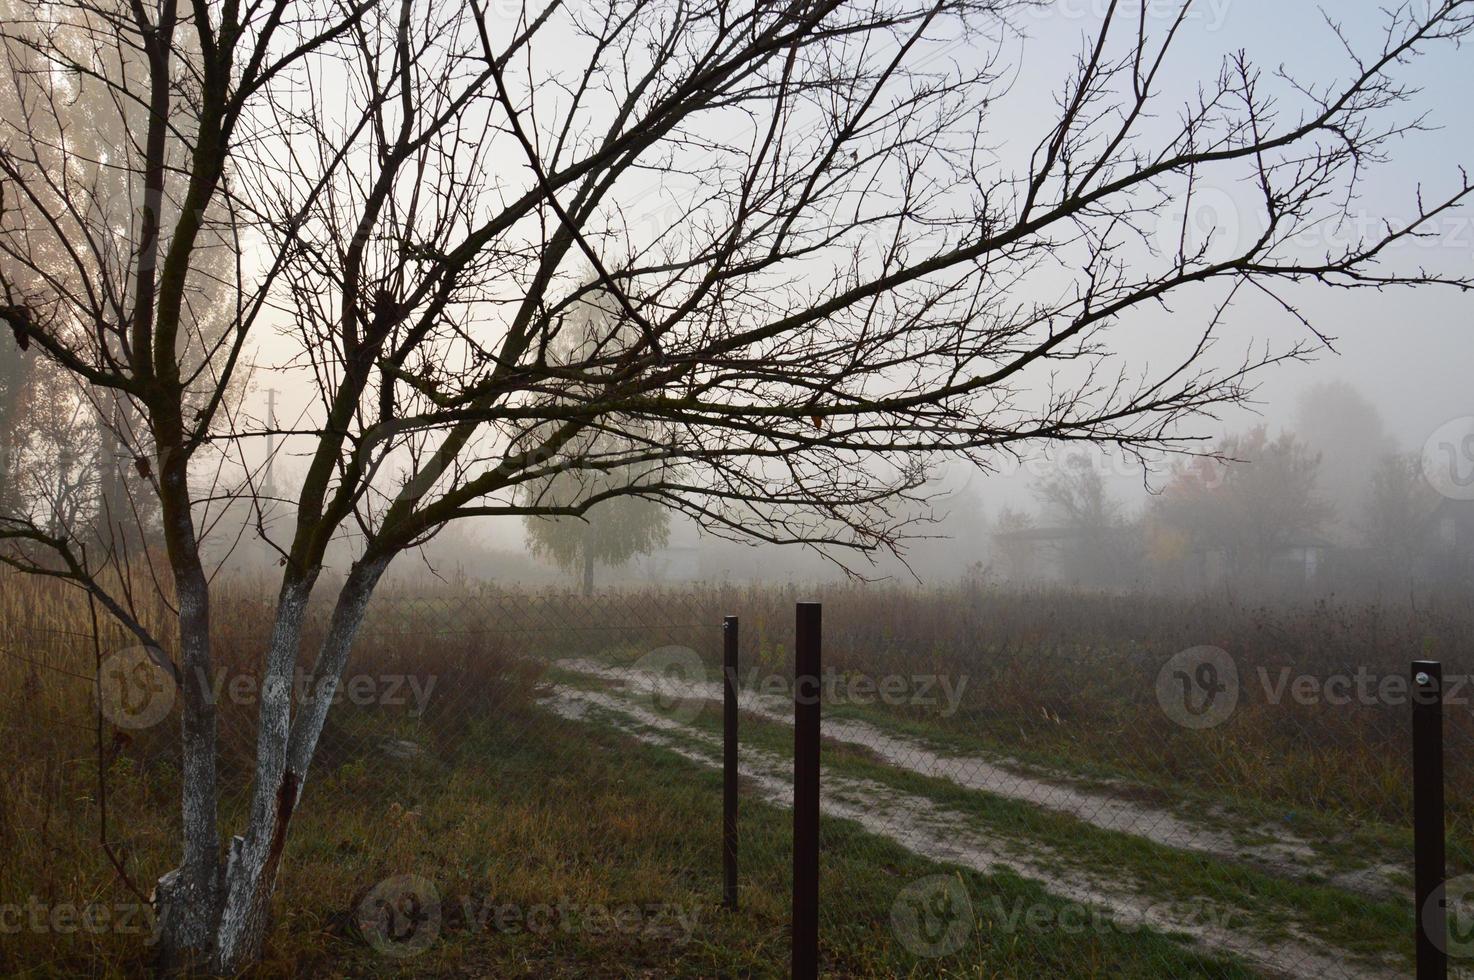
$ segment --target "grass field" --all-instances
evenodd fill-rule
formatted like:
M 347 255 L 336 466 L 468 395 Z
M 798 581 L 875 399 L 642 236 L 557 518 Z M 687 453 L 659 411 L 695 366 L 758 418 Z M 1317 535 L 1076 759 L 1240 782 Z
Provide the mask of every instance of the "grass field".
M 1406 867 L 1411 840 L 1397 814 L 1407 801 L 1400 716 L 1386 705 L 1267 705 L 1250 698 L 1221 728 L 1189 733 L 1163 720 L 1148 685 L 1161 657 L 1204 636 L 1233 651 L 1242 671 L 1288 659 L 1304 670 L 1399 662 L 1402 647 L 1447 643 L 1461 622 L 1454 609 L 1409 619 L 1367 610 L 1225 610 L 1103 599 L 843 592 L 826 596 L 826 659 L 846 676 L 947 672 L 968 682 L 953 707 L 840 703 L 827 707 L 821 944 L 828 974 L 859 977 L 1399 975 L 1407 971 L 1412 923 Z M 710 665 L 721 611 L 743 611 L 744 661 L 756 678 L 792 676 L 783 623 L 790 593 L 728 590 L 682 596 L 639 594 L 595 603 L 512 595 L 389 596 L 366 631 L 352 670 L 378 677 L 414 672 L 435 682 L 424 711 L 347 704 L 334 711 L 294 827 L 275 907 L 276 926 L 261 975 L 785 976 L 790 847 L 785 777 L 793 738 L 779 698 L 744 692 L 743 903 L 736 915 L 720 908 L 718 715 L 705 688 L 687 699 L 699 709 L 675 715 L 628 668 L 655 647 L 682 642 Z M 105 786 L 109 843 L 141 892 L 173 864 L 178 788 L 172 722 L 134 733 L 102 729 L 102 782 L 90 678 L 96 667 L 85 607 L 45 586 L 6 580 L 0 718 L 17 752 L 0 806 L 0 972 L 25 976 L 144 973 L 149 916 L 98 846 Z M 1467 707 L 1450 712 L 1450 866 L 1456 873 L 1470 866 Z M 248 778 L 252 704 L 222 704 L 226 826 L 238 827 Z M 217 651 L 227 671 L 248 673 L 261 608 L 244 592 L 222 601 Z M 1381 634 L 1375 643 L 1358 633 L 1375 614 Z M 406 904 L 429 884 L 438 904 Z M 1324 616 L 1329 640 L 1314 640 L 1313 616 Z
M 383 757 L 339 755 L 336 770 L 320 775 L 299 821 L 283 876 L 277 928 L 262 975 L 316 975 L 669 976 L 783 976 L 787 966 L 788 814 L 779 807 L 751 800 L 743 810 L 743 908 L 735 915 L 721 909 L 718 840 L 720 777 L 671 753 L 597 727 L 571 747 L 567 726 L 526 704 L 493 711 L 455 736 L 453 752 L 402 763 L 385 779 Z M 839 821 L 826 822 L 826 892 L 843 883 L 844 916 L 829 918 L 823 944 L 827 968 L 843 976 L 954 976 L 1127 975 L 1237 975 L 1228 963 L 1192 953 L 1184 944 L 1154 933 L 1059 935 L 1023 944 L 999 934 L 941 961 L 910 956 L 890 931 L 891 908 L 901 885 L 950 870 Z M 374 884 L 413 873 L 433 881 L 442 901 L 435 943 L 410 958 L 382 954 L 366 942 L 352 915 Z M 19 975 L 142 972 L 146 948 L 140 937 L 22 932 L 5 943 L 0 968 Z M 1014 875 L 960 874 L 974 902 L 1062 908 L 1066 904 Z M 167 866 L 169 814 L 119 813 L 138 870 Z M 117 799 L 165 800 L 175 791 L 166 769 L 149 778 L 120 758 L 113 773 Z M 54 866 L 30 869 L 35 877 L 7 874 L 9 890 L 67 888 Z M 98 900 L 116 891 L 97 881 L 82 892 Z M 91 781 L 80 761 L 71 775 L 80 791 Z M 592 923 L 604 911 L 627 918 L 621 925 Z M 83 807 L 73 818 L 96 818 Z

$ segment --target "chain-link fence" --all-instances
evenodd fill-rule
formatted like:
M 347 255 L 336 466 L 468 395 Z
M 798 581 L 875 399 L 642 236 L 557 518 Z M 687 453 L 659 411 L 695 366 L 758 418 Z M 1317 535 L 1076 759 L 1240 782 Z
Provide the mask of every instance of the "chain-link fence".
M 1445 663 L 1450 938 L 1455 965 L 1469 952 L 1471 720 L 1466 649 L 1470 611 L 1459 606 L 1250 608 L 1209 601 L 854 588 L 814 594 L 824 602 L 820 958 L 825 976 L 1401 976 L 1410 973 L 1413 937 L 1409 660 L 1428 654 Z M 386 590 L 374 601 L 322 737 L 292 828 L 264 971 L 539 976 L 780 976 L 788 973 L 792 875 L 794 600 L 791 588 L 572 595 L 446 587 L 435 592 Z M 0 717 L 14 752 L 0 814 L 0 968 L 131 972 L 147 961 L 152 882 L 178 860 L 178 703 L 166 676 L 127 634 L 101 617 L 95 641 L 87 602 L 43 585 L 7 578 L 0 608 Z M 208 679 L 221 717 L 221 823 L 240 833 L 251 787 L 261 654 L 273 609 L 264 590 L 223 590 L 216 614 L 216 675 Z M 722 906 L 722 617 L 740 616 L 740 909 Z M 304 639 L 302 685 L 327 612 L 314 609 Z

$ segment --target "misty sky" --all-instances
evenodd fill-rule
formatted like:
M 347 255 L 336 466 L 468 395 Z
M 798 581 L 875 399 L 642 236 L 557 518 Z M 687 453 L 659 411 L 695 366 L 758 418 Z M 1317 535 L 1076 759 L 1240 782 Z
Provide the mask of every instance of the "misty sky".
M 1418 447 L 1443 421 L 1474 412 L 1474 388 L 1467 377 L 1474 360 L 1474 297 L 1436 289 L 1384 293 L 1323 291 L 1297 293 L 1304 313 L 1334 340 L 1338 353 L 1324 351 L 1315 363 L 1271 369 L 1260 377 L 1263 420 L 1274 426 L 1291 420 L 1301 391 L 1312 384 L 1339 379 L 1355 385 L 1376 403 L 1392 436 L 1408 449 Z M 1268 74 L 1283 65 L 1301 80 L 1322 84 L 1348 77 L 1352 64 L 1321 10 L 1311 3 L 1280 0 L 1205 0 L 1185 29 L 1168 72 L 1172 97 L 1158 104 L 1163 113 L 1189 100 L 1199 81 L 1211 84 L 1224 55 L 1242 48 Z M 1400 117 L 1410 121 L 1415 109 L 1428 111 L 1427 124 L 1442 129 L 1406 136 L 1390 148 L 1392 160 L 1370 174 L 1348 212 L 1349 227 L 1324 229 L 1329 239 L 1415 213 L 1419 177 L 1433 199 L 1457 188 L 1460 163 L 1474 163 L 1474 128 L 1469 125 L 1467 103 L 1474 88 L 1474 53 L 1443 46 L 1403 76 L 1425 90 Z M 1095 33 L 1108 0 L 1061 0 L 1018 20 L 1026 38 L 1011 33 L 991 44 L 949 45 L 928 55 L 968 63 L 996 55 L 1014 81 L 995 111 L 999 166 L 1017 171 L 1056 115 L 1055 101 L 1082 47 Z M 1112 334 L 1118 350 L 1132 362 L 1148 362 L 1163 339 L 1198 329 L 1210 306 L 1209 297 L 1185 295 L 1153 323 L 1147 318 Z M 1283 349 L 1306 333 L 1268 305 L 1249 302 L 1230 317 L 1219 353 L 1232 360 L 1256 342 Z M 1401 263 L 1465 271 L 1474 261 L 1474 215 L 1467 211 L 1438 225 L 1431 240 L 1403 248 Z M 1252 214 L 1238 212 L 1246 190 L 1230 182 L 1207 194 L 1196 222 L 1230 236 L 1254 233 Z M 1353 45 L 1375 44 L 1386 21 L 1381 4 L 1360 0 L 1331 7 Z M 265 387 L 284 388 L 279 411 L 284 423 L 306 405 L 305 393 L 290 377 L 258 373 L 251 409 L 262 414 Z M 990 512 L 1003 502 L 1028 501 L 1028 476 L 977 482 Z M 1247 428 L 1260 420 L 1238 412 L 1219 425 L 1203 421 L 1200 434 Z M 1161 30 L 1178 3 L 1147 0 L 1152 26 Z M 520 526 L 486 530 L 501 544 L 520 537 Z M 660 194 L 651 194 L 652 213 L 658 213 Z
M 1381 294 L 1318 291 L 1304 309 L 1317 326 L 1336 338 L 1337 355 L 1327 352 L 1312 366 L 1289 366 L 1264 375 L 1263 395 L 1271 421 L 1292 415 L 1299 391 L 1309 384 L 1343 378 L 1373 397 L 1399 441 L 1419 445 L 1435 427 L 1450 417 L 1474 413 L 1474 394 L 1467 374 L 1474 363 L 1474 298 L 1445 290 L 1404 290 Z M 1415 104 L 1429 112 L 1428 124 L 1441 130 L 1409 136 L 1393 147 L 1394 158 L 1367 179 L 1353 221 L 1374 231 L 1380 218 L 1414 214 L 1419 177 L 1433 196 L 1457 186 L 1460 164 L 1474 163 L 1474 126 L 1469 125 L 1469 93 L 1474 90 L 1474 52 L 1446 49 L 1429 56 L 1406 76 L 1425 90 Z M 1323 82 L 1347 77 L 1351 63 L 1321 10 L 1313 3 L 1266 0 L 1219 0 L 1204 5 L 1184 36 L 1175 61 L 1176 79 L 1210 78 L 1224 55 L 1242 48 L 1267 72 L 1282 65 L 1301 78 Z M 1068 0 L 1050 7 L 1071 13 L 1068 17 L 1036 18 L 1036 34 L 1023 49 L 1021 89 L 1045 84 L 1057 91 L 1075 51 L 1098 22 L 1107 0 Z M 1467 212 L 1446 222 L 1410 262 L 1447 269 L 1474 266 L 1474 214 Z M 1329 6 L 1352 42 L 1375 42 L 1386 20 L 1381 3 L 1354 2 Z M 1292 330 L 1281 321 L 1268 324 L 1245 314 L 1232 321 L 1239 337 L 1275 337 L 1268 327 Z M 1224 196 L 1205 201 L 1205 206 L 1243 196 L 1242 190 L 1228 187 Z M 1239 219 L 1231 212 L 1214 215 L 1231 233 Z M 1174 11 L 1177 3 L 1149 2 L 1148 10 Z M 1048 112 L 1048 98 L 1038 106 Z

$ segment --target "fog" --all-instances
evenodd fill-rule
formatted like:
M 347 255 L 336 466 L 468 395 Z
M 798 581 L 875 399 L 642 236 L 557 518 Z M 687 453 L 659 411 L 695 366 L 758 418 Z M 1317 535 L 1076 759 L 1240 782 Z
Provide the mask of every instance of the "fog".
M 1286 438 L 1310 461 L 1314 519 L 1278 531 L 1273 555 L 1235 556 L 1200 523 L 1249 504 L 1224 497 L 1175 531 L 1191 539 L 1174 562 L 1152 561 L 1150 540 L 1195 463 L 1185 455 L 1145 457 L 1037 445 L 975 465 L 939 457 L 929 461 L 928 500 L 897 504 L 918 521 L 892 553 L 823 555 L 807 548 L 726 541 L 681 515 L 671 515 L 664 546 L 598 570 L 599 586 L 712 582 L 832 580 L 850 575 L 885 581 L 935 583 L 970 577 L 1021 584 L 1058 581 L 1085 588 L 1280 587 L 1287 562 L 1298 562 L 1297 586 L 1312 591 L 1357 588 L 1404 589 L 1412 578 L 1430 582 L 1464 574 L 1448 552 L 1474 553 L 1445 521 L 1464 527 L 1463 513 L 1453 514 L 1471 460 L 1461 419 L 1474 414 L 1468 375 L 1474 360 L 1474 298 L 1448 290 L 1308 291 L 1293 312 L 1264 297 L 1245 297 L 1230 310 L 1209 360 L 1223 365 L 1255 350 L 1278 351 L 1309 341 L 1313 356 L 1261 370 L 1246 404 L 1194 420 L 1180 431 L 1185 451 L 1222 454 L 1227 470 L 1268 466 L 1262 459 L 1227 459 L 1258 430 L 1269 445 Z M 1016 31 L 941 43 L 926 57 L 965 63 L 995 60 L 1012 83 L 992 112 L 993 153 L 1002 171 L 1023 171 L 1086 37 L 1097 27 L 1104 4 L 1082 1 L 1050 7 L 1050 17 L 1024 15 Z M 1355 199 L 1343 201 L 1344 225 L 1324 224 L 1325 242 L 1349 241 L 1391 219 L 1415 214 L 1421 190 L 1413 175 L 1447 185 L 1459 181 L 1458 163 L 1474 159 L 1474 130 L 1467 124 L 1467 93 L 1474 89 L 1474 60 L 1461 51 L 1441 51 L 1410 69 L 1428 113 L 1423 125 L 1400 136 Z M 1324 84 L 1348 72 L 1343 39 L 1315 7 L 1262 0 L 1225 0 L 1202 5 L 1184 27 L 1183 46 L 1166 70 L 1185 102 L 1221 57 L 1242 49 L 1267 69 L 1279 65 Z M 509 584 L 577 584 L 578 574 L 533 557 L 522 518 L 491 518 L 466 521 L 397 564 L 395 577 L 452 576 Z M 321 423 L 321 405 L 283 314 L 275 333 L 249 351 L 253 367 L 241 405 L 242 430 L 271 422 L 307 433 Z M 1127 367 L 1161 365 L 1214 314 L 1219 296 L 1187 290 L 1162 309 L 1133 312 L 1111 341 Z M 1390 530 L 1371 528 L 1377 473 L 1397 457 L 1411 460 L 1423 483 L 1401 489 L 1422 524 L 1397 574 L 1372 554 Z M 1154 216 L 1168 232 L 1182 224 L 1216 241 L 1254 236 L 1253 185 L 1232 183 L 1213 188 L 1192 213 Z M 1462 210 L 1439 219 L 1424 237 L 1398 245 L 1399 257 L 1433 269 L 1465 270 L 1474 265 L 1474 218 Z M 255 574 L 272 568 L 277 553 L 255 541 L 256 530 L 229 516 L 213 524 L 216 558 L 232 571 Z M 260 484 L 289 488 L 303 477 L 297 443 L 245 440 L 239 454 Z M 1050 484 L 1089 473 L 1097 481 L 1109 528 L 1088 527 L 1046 500 Z M 626 199 L 633 226 L 659 221 L 671 202 L 696 190 L 668 174 Z M 1104 530 L 1115 570 L 1108 582 L 1082 570 L 1065 552 Z M 1382 27 L 1377 5 L 1355 4 L 1336 8 L 1347 42 L 1374 41 Z M 281 504 L 268 507 L 264 527 L 285 528 L 290 512 Z M 1451 486 L 1435 487 L 1437 466 L 1454 467 Z M 1023 287 L 1043 297 L 1053 286 L 1046 276 Z M 1197 564 L 1193 576 L 1181 575 L 1184 560 Z
M 1299 591 L 1328 592 L 1374 588 L 1396 595 L 1411 587 L 1369 556 L 1376 535 L 1367 527 L 1374 475 L 1383 459 L 1399 454 L 1425 462 L 1418 501 L 1428 539 L 1412 543 L 1418 581 L 1459 580 L 1467 566 L 1440 548 L 1474 555 L 1474 542 L 1439 524 L 1461 501 L 1435 487 L 1437 466 L 1454 467 L 1453 482 L 1474 472 L 1474 454 L 1461 439 L 1474 429 L 1474 390 L 1474 297 L 1444 290 L 1311 292 L 1300 312 L 1328 339 L 1308 362 L 1276 365 L 1260 373 L 1250 402 L 1184 432 L 1212 446 L 1262 427 L 1272 439 L 1289 433 L 1315 455 L 1314 493 L 1327 507 L 1325 516 L 1291 536 L 1321 546 L 1318 572 L 1211 573 L 1193 586 L 1283 591 L 1287 574 Z M 827 581 L 855 574 L 883 581 L 937 583 L 972 577 L 1023 584 L 1057 582 L 1102 589 L 1184 587 L 1180 575 L 1142 565 L 1142 528 L 1160 508 L 1175 469 L 1191 463 L 1168 455 L 1143 461 L 1119 454 L 1040 447 L 1022 460 L 1000 455 L 992 471 L 938 459 L 930 488 L 935 498 L 915 513 L 936 520 L 902 545 L 903 560 L 885 554 L 832 560 L 805 548 L 737 543 L 712 536 L 684 517 L 673 517 L 669 546 L 599 573 L 600 585 L 678 584 L 686 582 Z M 1405 135 L 1356 200 L 1346 202 L 1347 227 L 1325 227 L 1327 241 L 1337 241 L 1414 210 L 1419 191 L 1409 175 L 1453 181 L 1459 163 L 1474 159 L 1474 128 L 1468 125 L 1466 94 L 1474 89 L 1474 61 L 1464 52 L 1445 52 L 1416 67 L 1414 77 L 1430 107 L 1426 130 Z M 1040 544 L 1033 574 L 1015 580 L 995 538 L 1000 517 L 1024 513 L 1037 528 L 1059 524 L 1040 500 L 1040 488 L 1075 455 L 1089 459 L 1125 527 L 1122 573 L 1109 582 L 1083 582 L 1059 559 L 1059 545 Z M 1287 6 L 1270 0 L 1234 0 L 1205 6 L 1187 28 L 1186 45 L 1172 68 L 1185 86 L 1226 53 L 1243 48 L 1264 66 L 1285 65 L 1308 75 L 1344 76 L 1345 52 L 1322 12 L 1309 4 Z M 1027 24 L 1029 39 L 1009 38 L 997 49 L 1018 74 L 997 119 L 1005 123 L 997 151 L 1000 161 L 1027 152 L 1083 37 L 1098 23 L 1100 10 L 1081 0 L 1066 18 L 1038 18 Z M 434 542 L 418 563 L 406 561 L 399 575 L 454 574 L 487 581 L 574 585 L 577 579 L 530 556 L 522 520 L 495 518 L 456 532 L 456 543 Z M 1220 352 L 1229 359 L 1255 344 L 1281 348 L 1307 331 L 1271 303 L 1250 302 L 1232 311 Z M 1461 270 L 1474 266 L 1474 216 L 1462 211 L 1444 218 L 1431 234 L 1412 245 L 1420 265 Z M 1148 364 L 1161 357 L 1160 334 L 1211 315 L 1211 297 L 1188 297 L 1123 339 L 1125 356 Z M 1254 189 L 1228 185 L 1216 199 L 1221 209 L 1188 217 L 1216 235 L 1258 233 L 1237 210 Z M 1379 30 L 1375 4 L 1354 4 L 1334 10 L 1352 40 L 1366 40 Z M 306 405 L 287 379 L 280 382 L 284 405 Z M 981 57 L 960 45 L 938 57 Z
M 759 975 L 847 975 L 1246 975 L 1439 975 L 1474 891 L 1474 752 L 1442 750 L 1443 732 L 1474 745 L 1461 652 L 1474 625 L 1474 126 L 1474 0 L 1305 4 L 1271 0 L 489 0 L 451 2 L 0 0 L 0 652 L 17 757 L 0 813 L 2 933 L 0 964 L 78 975 L 471 972 Z M 712 913 L 713 932 L 692 943 L 581 924 L 500 941 L 503 898 L 538 909 L 654 898 Z M 773 901 L 738 901 L 738 837 L 748 889 L 793 878 L 792 930 Z M 147 911 L 152 935 L 133 937 L 93 909 Z M 832 906 L 820 955 L 820 864 Z

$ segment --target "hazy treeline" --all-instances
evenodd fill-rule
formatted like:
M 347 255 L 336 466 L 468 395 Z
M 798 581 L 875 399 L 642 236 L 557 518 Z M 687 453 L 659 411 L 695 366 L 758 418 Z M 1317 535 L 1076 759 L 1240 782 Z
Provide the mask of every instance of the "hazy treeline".
M 1154 474 L 1145 475 L 1149 492 L 1130 499 L 1112 484 L 1113 471 L 1098 454 L 1070 453 L 1031 483 L 1033 507 L 1003 507 L 994 517 L 989 568 L 1001 578 L 1016 581 L 1053 581 L 1091 589 L 1231 590 L 1252 594 L 1363 592 L 1398 594 L 1467 584 L 1474 561 L 1474 503 L 1438 492 L 1427 470 L 1441 461 L 1425 459 L 1424 448 L 1401 445 L 1386 431 L 1375 405 L 1354 387 L 1338 381 L 1307 389 L 1293 417 L 1221 436 L 1210 454 L 1178 460 L 1153 487 Z

